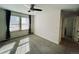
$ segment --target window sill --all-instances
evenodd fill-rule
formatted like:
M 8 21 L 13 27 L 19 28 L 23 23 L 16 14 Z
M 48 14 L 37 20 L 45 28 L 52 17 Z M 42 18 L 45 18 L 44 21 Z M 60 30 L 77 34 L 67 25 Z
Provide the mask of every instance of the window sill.
M 29 30 L 19 30 L 17 31 L 11 31 L 10 33 L 16 32 L 27 31 Z

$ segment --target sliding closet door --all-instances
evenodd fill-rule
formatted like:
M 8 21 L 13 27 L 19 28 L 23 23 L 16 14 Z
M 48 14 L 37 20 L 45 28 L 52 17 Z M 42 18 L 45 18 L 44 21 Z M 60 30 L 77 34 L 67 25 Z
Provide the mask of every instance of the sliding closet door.
M 0 41 L 6 40 L 6 22 L 5 11 L 2 9 L 0 9 Z

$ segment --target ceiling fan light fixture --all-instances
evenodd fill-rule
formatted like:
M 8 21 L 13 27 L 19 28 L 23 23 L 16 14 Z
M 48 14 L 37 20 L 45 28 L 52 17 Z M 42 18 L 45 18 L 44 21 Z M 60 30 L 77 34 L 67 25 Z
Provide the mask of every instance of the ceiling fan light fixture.
M 27 12 L 36 11 L 42 11 L 42 9 L 34 8 L 35 5 L 33 4 L 30 5 L 30 10 Z

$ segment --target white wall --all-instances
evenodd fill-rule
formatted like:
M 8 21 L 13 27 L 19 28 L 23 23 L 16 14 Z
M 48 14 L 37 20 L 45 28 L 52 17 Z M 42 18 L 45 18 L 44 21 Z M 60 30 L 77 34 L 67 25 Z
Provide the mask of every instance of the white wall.
M 35 17 L 35 34 L 48 40 L 57 44 L 59 44 L 60 39 L 59 41 L 59 36 L 60 22 L 60 9 L 55 9 L 51 8 L 50 10 L 48 7 L 46 11 L 46 9 L 41 12 L 38 13 Z
M 1 9 L 0 10 L 0 41 L 5 40 L 6 30 L 6 24 L 5 15 L 5 11 Z

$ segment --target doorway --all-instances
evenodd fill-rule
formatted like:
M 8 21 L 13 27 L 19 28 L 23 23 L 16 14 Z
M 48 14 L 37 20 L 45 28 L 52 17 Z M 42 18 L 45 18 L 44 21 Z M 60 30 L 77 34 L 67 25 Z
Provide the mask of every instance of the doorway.
M 76 28 L 76 16 L 74 12 L 68 11 L 62 12 L 61 10 L 61 18 L 62 22 L 61 29 L 61 39 L 66 39 L 67 40 L 74 41 L 74 39 Z
M 70 51 L 75 50 L 79 50 L 79 43 L 78 45 L 79 41 L 79 34 L 78 36 L 79 32 L 79 16 L 74 13 L 76 12 L 70 11 L 64 11 L 66 12 L 61 12 L 61 23 L 62 21 L 61 28 L 61 38 L 60 45 L 64 47 Z

